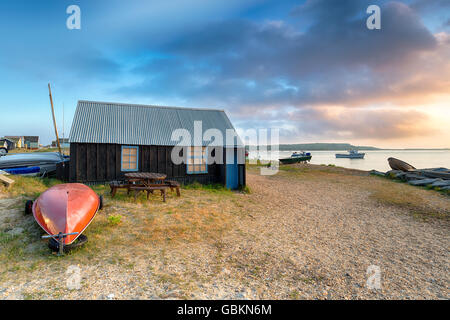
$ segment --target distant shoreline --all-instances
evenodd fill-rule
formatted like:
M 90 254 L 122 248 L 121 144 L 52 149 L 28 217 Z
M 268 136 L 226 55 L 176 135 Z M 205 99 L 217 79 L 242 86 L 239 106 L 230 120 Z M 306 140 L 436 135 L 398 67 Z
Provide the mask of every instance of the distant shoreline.
M 426 149 L 383 149 L 379 148 L 381 149 L 358 149 L 356 150 L 363 151 L 450 151 L 450 148 L 434 149 L 430 148 Z M 346 151 L 349 149 L 311 149 L 303 148 L 301 149 L 285 149 L 281 150 L 281 149 L 278 151 L 301 151 L 299 150 L 308 151 Z M 246 148 L 248 149 L 248 145 Z
M 281 144 L 277 147 L 279 151 L 297 151 L 301 150 L 308 151 L 345 151 L 349 150 L 370 151 L 450 151 L 450 148 L 380 148 L 369 146 L 356 146 L 351 144 L 345 143 L 312 143 L 310 144 Z M 269 150 L 271 149 L 271 145 L 263 145 L 258 148 L 265 147 Z M 249 150 L 249 146 L 246 146 L 246 149 Z
M 432 149 L 434 148 L 422 149 L 384 149 L 380 148 L 374 149 L 363 149 L 359 148 L 356 150 L 363 151 L 450 151 L 450 148 Z M 316 150 L 310 149 L 303 149 L 301 150 L 310 151 L 346 151 L 349 149 L 314 149 Z M 278 150 L 281 151 L 299 151 L 299 149 L 285 149 L 283 150 Z
M 385 151 L 450 151 L 450 148 L 407 148 L 403 149 L 378 149 L 376 150 Z

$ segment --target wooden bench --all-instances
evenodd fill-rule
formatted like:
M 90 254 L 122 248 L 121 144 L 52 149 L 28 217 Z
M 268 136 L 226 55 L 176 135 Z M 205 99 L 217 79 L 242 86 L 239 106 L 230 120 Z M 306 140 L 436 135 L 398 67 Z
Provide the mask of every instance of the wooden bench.
M 111 192 L 111 197 L 115 196 L 117 189 L 127 189 L 127 194 L 130 194 L 130 191 L 133 190 L 135 191 L 135 199 L 137 198 L 137 194 L 141 191 L 147 191 L 147 198 L 149 198 L 149 193 L 153 193 L 154 190 L 160 190 L 165 202 L 166 193 L 166 189 L 170 188 L 171 192 L 175 190 L 178 197 L 182 196 L 181 195 L 180 187 L 180 183 L 175 181 L 167 180 L 159 184 L 151 184 L 146 186 L 141 184 L 133 184 L 133 182 L 139 182 L 137 181 L 133 181 L 129 183 L 118 181 L 114 181 L 110 183 Z
M 153 185 L 149 186 L 137 185 L 130 185 L 128 189 L 134 191 L 134 196 L 135 200 L 137 199 L 137 195 L 138 195 L 140 191 L 146 191 L 147 193 L 147 199 L 149 199 L 149 194 L 156 190 L 160 190 L 163 197 L 163 202 L 166 202 L 166 189 L 170 188 L 168 187 L 170 186 L 160 185 L 161 186 Z
M 9 178 L 4 175 L 0 174 L 0 182 L 3 182 L 6 186 L 7 188 L 11 186 L 13 183 L 14 185 L 14 180 L 13 180 Z
M 112 197 L 114 197 L 116 193 L 117 189 L 127 189 L 127 194 L 129 194 L 130 190 L 130 184 L 122 182 L 116 181 L 114 181 L 110 183 L 111 192 L 110 192 Z
M 168 185 L 172 192 L 175 188 L 176 190 L 177 196 L 179 197 L 181 196 L 180 187 L 180 183 L 179 183 L 175 181 L 167 180 L 163 182 Z

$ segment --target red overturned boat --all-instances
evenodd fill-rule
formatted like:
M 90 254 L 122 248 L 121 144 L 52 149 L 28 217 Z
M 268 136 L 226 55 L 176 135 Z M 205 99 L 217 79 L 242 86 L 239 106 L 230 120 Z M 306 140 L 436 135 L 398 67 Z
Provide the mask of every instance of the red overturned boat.
M 50 188 L 41 194 L 35 202 L 28 201 L 25 209 L 27 213 L 33 213 L 34 218 L 41 228 L 50 235 L 43 238 L 49 238 L 49 247 L 54 250 L 60 252 L 67 251 L 74 247 L 82 245 L 87 241 L 87 237 L 81 234 L 93 219 L 98 211 L 102 208 L 103 202 L 102 197 L 97 195 L 93 190 L 84 184 L 74 183 L 56 185 Z

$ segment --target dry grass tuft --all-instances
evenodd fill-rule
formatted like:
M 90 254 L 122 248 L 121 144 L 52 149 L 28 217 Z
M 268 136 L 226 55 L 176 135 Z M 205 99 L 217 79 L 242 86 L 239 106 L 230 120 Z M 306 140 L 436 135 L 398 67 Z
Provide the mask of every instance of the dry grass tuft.
M 450 207 L 449 202 L 443 197 L 445 197 L 434 191 L 416 187 L 405 184 L 386 180 L 378 179 L 377 183 L 373 183 L 368 189 L 372 191 L 370 198 L 375 200 L 381 204 L 393 206 L 406 209 L 416 218 L 427 219 L 432 217 L 447 220 L 449 219 Z
M 211 208 L 199 208 L 186 212 L 176 212 L 172 211 L 169 213 L 156 215 L 147 220 L 142 229 L 139 240 L 156 242 L 165 241 L 197 241 L 208 238 L 215 237 L 229 227 L 231 219 L 230 215 L 221 213 L 217 209 Z
M 62 182 L 56 179 L 51 179 L 47 178 L 41 179 L 34 177 L 27 177 L 15 175 L 14 176 L 10 176 L 15 182 L 10 188 L 6 188 L 3 184 L 0 184 L 0 194 L 10 197 L 24 196 L 29 197 L 37 197 L 41 193 L 47 189 L 53 186 Z

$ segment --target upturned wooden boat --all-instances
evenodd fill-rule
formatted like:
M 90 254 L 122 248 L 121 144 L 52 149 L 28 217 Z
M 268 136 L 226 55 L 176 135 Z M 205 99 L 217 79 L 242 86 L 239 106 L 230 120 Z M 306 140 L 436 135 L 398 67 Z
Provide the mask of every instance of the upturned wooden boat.
M 415 168 L 409 164 L 401 160 L 395 158 L 389 157 L 388 160 L 390 166 L 393 170 L 408 171 L 413 171 L 417 169 Z
M 75 241 L 87 227 L 101 208 L 102 204 L 102 199 L 90 188 L 84 184 L 74 183 L 56 185 L 50 188 L 41 194 L 37 200 L 33 203 L 32 208 L 33 216 L 40 227 L 57 241 L 59 241 L 58 236 L 59 233 L 65 234 L 76 233 L 76 234 L 67 235 L 63 240 L 63 245 L 69 245 Z
M 418 170 L 423 176 L 431 178 L 440 178 L 446 180 L 450 180 L 450 170 L 431 170 L 421 169 L 423 170 Z
M 68 161 L 70 157 L 61 155 L 61 154 L 53 152 L 37 152 L 35 153 L 30 153 L 10 154 L 0 157 L 0 169 L 5 170 L 11 170 L 16 171 L 11 174 L 24 174 L 20 171 L 26 171 L 25 175 L 26 174 L 30 174 L 29 170 L 34 170 L 37 168 L 39 168 L 38 174 L 41 176 L 45 174 L 47 175 L 56 173 L 57 164 L 64 161 Z

